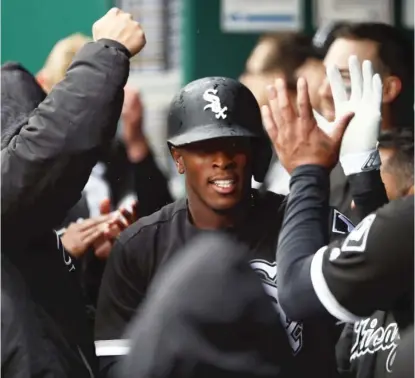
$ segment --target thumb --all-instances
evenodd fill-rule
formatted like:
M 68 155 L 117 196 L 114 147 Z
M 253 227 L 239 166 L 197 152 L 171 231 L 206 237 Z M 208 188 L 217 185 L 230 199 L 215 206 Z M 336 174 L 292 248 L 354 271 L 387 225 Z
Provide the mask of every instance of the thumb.
M 108 214 L 111 212 L 111 204 L 110 199 L 106 198 L 100 202 L 100 213 L 101 215 Z
M 333 131 L 332 134 L 332 138 L 336 143 L 340 144 L 342 140 L 344 134 L 350 122 L 353 118 L 354 117 L 354 113 L 350 112 L 342 116 L 335 122 L 335 126 Z

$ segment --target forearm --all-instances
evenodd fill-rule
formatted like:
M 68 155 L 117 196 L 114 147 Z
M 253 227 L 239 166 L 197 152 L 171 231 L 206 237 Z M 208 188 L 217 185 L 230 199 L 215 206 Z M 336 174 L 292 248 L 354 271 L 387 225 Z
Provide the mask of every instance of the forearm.
M 57 84 L 47 98 L 39 106 L 19 133 L 2 152 L 2 219 L 8 223 L 16 225 L 25 220 L 25 226 L 38 224 L 39 209 L 47 207 L 55 214 L 59 213 L 62 218 L 68 210 L 79 198 L 81 192 L 98 157 L 98 150 L 113 137 L 121 109 L 123 96 L 123 88 L 128 75 L 129 61 L 124 52 L 116 47 L 109 47 L 106 42 L 97 42 L 86 45 L 79 53 L 69 69 L 66 77 L 61 83 Z M 55 225 L 58 219 L 50 219 Z M 42 218 L 46 219 L 47 209 Z
M 299 167 L 292 174 L 290 185 L 290 192 L 285 212 L 283 224 L 280 233 L 276 259 L 278 268 L 277 282 L 280 303 L 284 311 L 291 320 L 301 320 L 309 313 L 313 313 L 324 310 L 314 291 L 310 276 L 311 262 L 316 251 L 328 243 L 329 197 L 329 172 L 321 167 L 308 165 Z

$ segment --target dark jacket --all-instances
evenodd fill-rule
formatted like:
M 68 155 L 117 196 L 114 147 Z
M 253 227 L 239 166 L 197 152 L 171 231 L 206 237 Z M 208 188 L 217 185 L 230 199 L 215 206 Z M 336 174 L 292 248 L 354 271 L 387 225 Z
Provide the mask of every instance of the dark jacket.
M 87 44 L 76 56 L 68 71 L 66 78 L 58 84 L 27 120 L 23 120 L 24 125 L 19 132 L 1 152 L 1 165 L 2 183 L 1 204 L 2 230 L 8 241 L 21 241 L 21 228 L 25 229 L 26 240 L 44 230 L 51 229 L 62 221 L 69 209 L 77 202 L 103 147 L 109 144 L 115 133 L 123 101 L 123 88 L 128 77 L 129 67 L 128 57 L 124 52 L 125 48 L 113 41 L 101 41 Z
M 29 118 L 23 120 L 18 132 L 1 152 L 2 189 L 1 193 L 2 251 L 20 272 L 30 290 L 30 297 L 39 309 L 35 317 L 25 318 L 27 322 L 40 323 L 54 349 L 52 354 L 64 372 L 58 377 L 90 377 L 96 366 L 91 330 L 87 326 L 80 289 L 70 258 L 63 249 L 52 228 L 63 220 L 68 211 L 79 199 L 93 167 L 99 158 L 102 148 L 109 144 L 115 133 L 123 102 L 123 89 L 129 73 L 129 53 L 123 46 L 114 41 L 102 40 L 87 45 L 78 53 L 68 71 L 66 78 L 55 87 Z

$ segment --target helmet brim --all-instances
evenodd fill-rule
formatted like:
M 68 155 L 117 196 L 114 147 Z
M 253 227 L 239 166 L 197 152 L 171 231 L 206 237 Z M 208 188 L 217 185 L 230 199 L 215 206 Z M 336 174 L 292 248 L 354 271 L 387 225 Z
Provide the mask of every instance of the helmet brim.
M 254 133 L 239 125 L 231 125 L 221 126 L 217 124 L 210 124 L 197 127 L 193 129 L 189 132 L 188 130 L 182 134 L 180 134 L 168 139 L 168 143 L 174 146 L 181 146 L 193 143 L 219 138 L 240 137 L 259 138 L 258 134 Z

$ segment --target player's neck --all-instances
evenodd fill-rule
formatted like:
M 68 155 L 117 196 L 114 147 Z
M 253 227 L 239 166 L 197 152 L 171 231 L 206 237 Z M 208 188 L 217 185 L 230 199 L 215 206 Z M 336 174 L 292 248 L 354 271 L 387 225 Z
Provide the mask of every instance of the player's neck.
M 249 206 L 249 197 L 232 210 L 224 212 L 219 212 L 210 208 L 200 200 L 191 195 L 188 195 L 188 207 L 190 220 L 196 228 L 206 230 L 215 230 L 233 228 L 242 222 L 247 213 L 247 210 Z
M 385 131 L 388 130 L 392 129 L 394 126 L 393 124 L 392 126 L 391 118 L 390 107 L 388 106 L 383 106 L 382 109 L 382 115 L 381 130 Z

